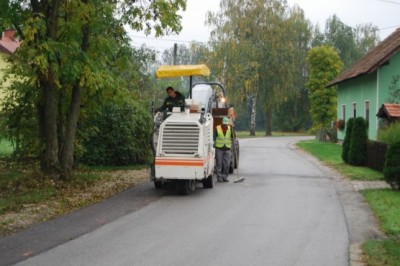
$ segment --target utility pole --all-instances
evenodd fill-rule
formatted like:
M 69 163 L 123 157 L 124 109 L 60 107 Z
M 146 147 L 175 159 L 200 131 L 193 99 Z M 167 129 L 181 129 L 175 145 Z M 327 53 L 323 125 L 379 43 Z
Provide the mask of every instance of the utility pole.
M 173 58 L 173 65 L 176 65 L 177 53 L 177 43 L 174 43 Z

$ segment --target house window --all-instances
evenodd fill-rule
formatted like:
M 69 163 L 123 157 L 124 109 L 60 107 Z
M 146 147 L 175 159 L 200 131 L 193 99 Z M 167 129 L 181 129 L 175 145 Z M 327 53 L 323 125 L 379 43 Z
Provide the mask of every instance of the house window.
M 365 101 L 365 119 L 368 126 L 369 124 L 369 115 L 370 107 L 370 103 L 369 101 Z
M 342 120 L 345 121 L 346 121 L 346 105 L 343 104 L 342 107 Z
M 352 104 L 353 108 L 353 118 L 356 118 L 356 103 L 355 102 Z

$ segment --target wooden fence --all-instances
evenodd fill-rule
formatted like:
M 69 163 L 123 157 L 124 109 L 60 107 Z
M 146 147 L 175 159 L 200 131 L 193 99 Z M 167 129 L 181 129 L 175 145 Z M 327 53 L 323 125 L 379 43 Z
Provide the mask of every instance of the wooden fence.
M 368 167 L 378 171 L 383 172 L 385 160 L 385 157 L 387 149 L 387 144 L 380 142 L 369 140 L 367 141 L 366 156 L 366 163 Z

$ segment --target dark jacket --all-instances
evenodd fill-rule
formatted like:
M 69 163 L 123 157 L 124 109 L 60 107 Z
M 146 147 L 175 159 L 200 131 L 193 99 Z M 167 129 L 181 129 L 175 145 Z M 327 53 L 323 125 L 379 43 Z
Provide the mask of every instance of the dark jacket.
M 166 98 L 163 104 L 158 110 L 160 112 L 166 110 L 170 112 L 172 112 L 173 107 L 180 107 L 182 112 L 183 110 L 184 112 L 185 104 L 185 99 L 183 95 L 180 92 L 176 91 L 175 90 L 176 95 L 175 98 L 173 98 L 169 96 Z

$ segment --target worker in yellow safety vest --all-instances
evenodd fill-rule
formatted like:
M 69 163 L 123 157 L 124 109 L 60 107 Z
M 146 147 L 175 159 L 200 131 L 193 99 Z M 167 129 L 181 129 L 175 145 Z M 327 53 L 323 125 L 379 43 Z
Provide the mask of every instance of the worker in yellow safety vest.
M 214 138 L 215 140 L 216 157 L 216 161 L 217 181 L 220 182 L 229 182 L 228 177 L 231 157 L 232 137 L 233 137 L 229 119 L 228 117 L 223 117 L 222 124 L 217 126 Z

